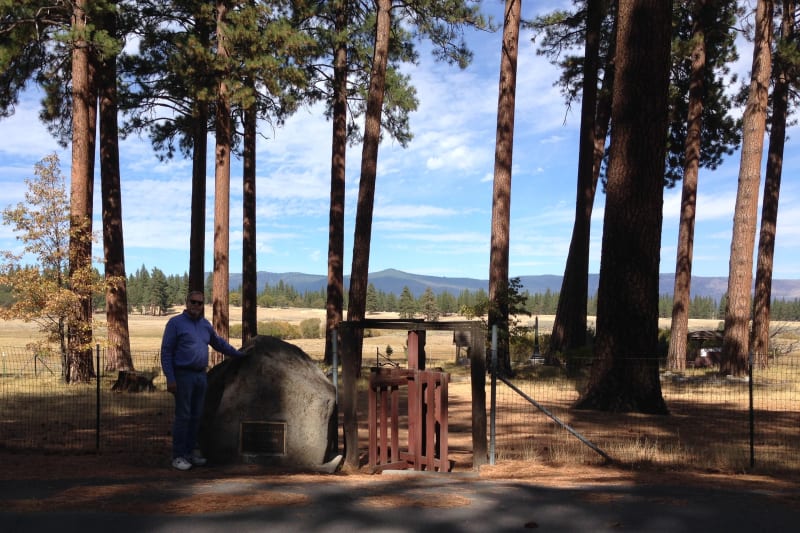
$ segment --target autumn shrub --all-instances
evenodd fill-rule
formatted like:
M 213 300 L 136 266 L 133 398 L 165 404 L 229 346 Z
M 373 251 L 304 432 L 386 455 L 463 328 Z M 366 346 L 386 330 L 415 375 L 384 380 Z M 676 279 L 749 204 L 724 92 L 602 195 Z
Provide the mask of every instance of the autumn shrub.
M 280 339 L 287 340 L 302 338 L 300 327 L 285 321 L 267 321 L 257 323 L 257 331 L 259 335 L 264 335 L 276 337 Z
M 258 322 L 257 327 L 257 335 L 273 336 L 284 340 L 288 340 L 302 338 L 301 331 L 299 327 L 288 322 L 282 321 L 269 321 L 265 322 Z M 230 326 L 229 334 L 231 338 L 242 338 L 242 324 L 234 324 Z
M 321 320 L 318 318 L 309 318 L 301 321 L 299 326 L 301 332 L 302 338 L 307 339 L 316 339 L 321 337 Z

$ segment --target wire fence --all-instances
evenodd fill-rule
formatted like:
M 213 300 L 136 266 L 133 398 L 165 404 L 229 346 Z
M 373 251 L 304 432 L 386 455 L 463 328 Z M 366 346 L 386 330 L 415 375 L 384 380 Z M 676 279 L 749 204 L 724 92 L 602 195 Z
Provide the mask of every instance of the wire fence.
M 495 454 L 498 463 L 506 459 L 541 460 L 554 463 L 602 463 L 606 456 L 621 463 L 672 468 L 693 467 L 712 471 L 741 472 L 754 467 L 760 471 L 800 473 L 800 355 L 791 355 L 771 359 L 767 368 L 752 368 L 752 380 L 747 376 L 739 378 L 721 375 L 718 368 L 697 368 L 678 373 L 660 370 L 660 385 L 669 411 L 669 415 L 649 415 L 634 413 L 615 413 L 571 409 L 588 384 L 589 367 L 588 360 L 568 368 L 531 363 L 506 384 L 498 381 L 493 414 L 496 426 Z
M 89 383 L 66 384 L 63 378 L 63 363 L 58 353 L 36 353 L 26 348 L 0 347 L 0 447 L 17 450 L 60 451 L 123 451 L 146 455 L 150 453 L 167 456 L 170 452 L 173 398 L 166 390 L 164 379 L 160 371 L 157 352 L 134 353 L 134 364 L 147 383 L 154 383 L 154 390 L 136 393 L 117 392 L 111 389 L 118 378 L 118 372 L 106 372 L 106 351 L 96 350 L 95 371 L 98 377 Z
M 63 361 L 57 352 L 36 352 L 24 347 L 0 347 L 0 448 L 21 451 L 67 452 L 80 453 L 99 451 L 108 452 L 125 452 L 141 456 L 146 460 L 169 456 L 171 452 L 171 434 L 175 400 L 166 390 L 166 381 L 160 367 L 159 351 L 132 353 L 136 373 L 154 388 L 145 387 L 139 392 L 116 392 L 113 387 L 119 380 L 119 372 L 106 370 L 107 351 L 97 348 L 93 365 L 98 378 L 87 383 L 67 384 L 63 377 Z M 370 366 L 397 366 L 406 364 L 400 354 L 393 359 L 378 352 L 377 356 L 365 356 L 363 375 L 368 376 Z M 439 364 L 437 360 L 431 359 L 430 364 Z
M 676 373 L 660 370 L 662 392 L 669 410 L 669 416 L 603 412 L 571 409 L 588 382 L 588 366 L 560 367 L 532 363 L 518 369 L 512 388 L 499 381 L 492 407 L 496 435 L 494 445 L 497 463 L 507 460 L 539 460 L 550 463 L 579 464 L 604 462 L 603 453 L 619 463 L 677 468 L 691 467 L 715 471 L 746 471 L 754 461 L 757 471 L 800 473 L 800 353 L 770 359 L 768 368 L 753 368 L 752 379 L 723 377 L 716 368 L 698 368 Z M 37 354 L 26 348 L 0 347 L 0 449 L 83 452 L 116 451 L 163 458 L 170 454 L 173 397 L 167 392 L 157 352 L 134 353 L 135 368 L 155 385 L 155 390 L 136 393 L 112 391 L 119 374 L 102 370 L 106 367 L 106 352 L 98 350 L 95 368 L 100 378 L 87 384 L 64 384 L 61 362 L 58 354 Z M 602 451 L 602 455 L 576 438 L 577 434 Z M 554 418 L 570 428 L 572 432 L 555 422 Z

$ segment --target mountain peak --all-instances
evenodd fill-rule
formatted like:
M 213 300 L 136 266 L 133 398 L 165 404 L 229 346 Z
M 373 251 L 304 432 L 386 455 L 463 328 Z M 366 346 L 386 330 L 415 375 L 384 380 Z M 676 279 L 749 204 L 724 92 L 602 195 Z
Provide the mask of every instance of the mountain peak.
M 481 290 L 488 291 L 488 279 L 455 278 L 414 274 L 391 268 L 369 273 L 369 281 L 378 291 L 400 295 L 406 286 L 417 298 L 429 288 L 436 294 L 447 292 L 455 296 L 466 290 L 473 292 Z M 257 275 L 257 289 L 260 293 L 267 284 L 274 286 L 281 282 L 292 287 L 300 293 L 325 290 L 327 286 L 327 276 L 295 272 L 289 273 L 273 273 L 261 271 Z M 562 275 L 534 275 L 532 276 L 519 276 L 522 288 L 532 294 L 556 293 L 561 291 Z M 691 296 L 710 297 L 719 301 L 727 289 L 727 277 L 692 277 Z M 800 297 L 800 280 L 773 280 L 772 298 L 792 300 Z M 674 286 L 674 274 L 661 274 L 659 282 L 659 294 L 672 294 Z M 589 295 L 596 295 L 599 279 L 599 274 L 589 274 L 588 291 Z M 235 290 L 242 286 L 242 274 L 230 274 L 230 287 Z M 344 278 L 345 290 L 349 289 L 349 275 Z

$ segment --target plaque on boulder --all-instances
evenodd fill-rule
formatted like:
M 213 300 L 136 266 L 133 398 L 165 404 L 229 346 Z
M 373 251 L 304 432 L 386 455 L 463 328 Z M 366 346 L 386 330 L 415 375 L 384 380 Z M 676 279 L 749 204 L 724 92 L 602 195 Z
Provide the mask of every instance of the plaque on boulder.
M 290 469 L 330 471 L 339 465 L 340 457 L 336 456 L 337 441 L 336 400 L 334 386 L 313 360 L 298 347 L 274 337 L 258 336 L 247 342 L 243 348 L 248 356 L 227 359 L 209 371 L 205 410 L 200 430 L 200 446 L 209 461 L 220 464 L 229 463 L 257 463 L 285 467 Z
M 286 455 L 286 422 L 278 422 L 250 421 L 241 423 L 240 438 L 240 453 L 244 455 Z

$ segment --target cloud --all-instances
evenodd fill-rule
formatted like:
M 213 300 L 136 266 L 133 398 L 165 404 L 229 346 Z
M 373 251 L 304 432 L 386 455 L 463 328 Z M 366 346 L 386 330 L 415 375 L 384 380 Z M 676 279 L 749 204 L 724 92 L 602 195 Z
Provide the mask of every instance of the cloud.
M 31 161 L 30 169 L 31 175 L 33 163 L 53 152 L 67 155 L 61 158 L 62 165 L 69 162 L 69 153 L 60 148 L 56 142 L 39 119 L 39 101 L 30 93 L 24 93 L 19 103 L 14 110 L 14 114 L 7 118 L 3 118 L 0 124 L 4 132 L 3 141 L 0 145 L 0 154 L 4 159 L 8 157 L 14 160 L 20 160 Z
M 415 205 L 394 204 L 390 205 L 382 205 L 377 207 L 373 215 L 375 219 L 406 219 L 417 220 L 424 217 L 449 217 L 458 214 L 459 210 L 452 208 L 430 205 Z

